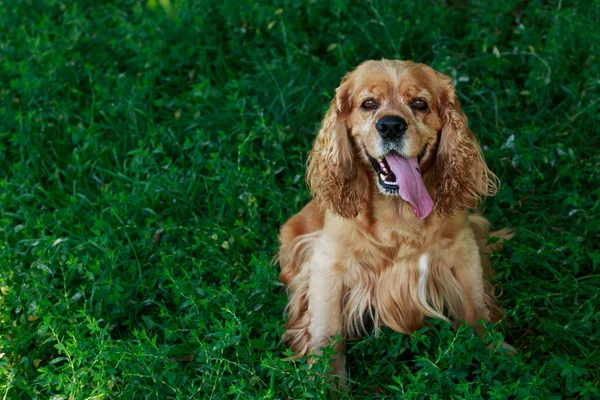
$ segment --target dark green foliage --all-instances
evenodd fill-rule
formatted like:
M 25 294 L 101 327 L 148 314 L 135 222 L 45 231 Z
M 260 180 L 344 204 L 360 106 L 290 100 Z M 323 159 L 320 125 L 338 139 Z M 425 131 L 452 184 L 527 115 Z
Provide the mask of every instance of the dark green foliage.
M 323 376 L 328 364 L 318 359 L 310 371 L 304 362 L 289 362 L 280 340 L 286 296 L 270 261 L 276 250 L 277 228 L 310 198 L 303 182 L 305 159 L 321 118 L 343 74 L 365 59 L 387 57 L 422 61 L 455 78 L 462 105 L 484 147 L 488 163 L 504 183 L 499 194 L 483 204 L 494 227 L 513 226 L 518 234 L 494 260 L 509 324 L 482 341 L 465 325 L 456 332 L 438 321 L 412 338 L 389 331 L 349 344 L 350 392 L 338 396 L 352 398 L 599 398 L 600 362 L 600 155 L 600 4 L 596 1 L 419 1 L 255 2 L 244 0 L 174 2 L 171 9 L 152 2 L 72 2 L 27 0 L 1 2 L 0 23 L 0 395 L 4 398 L 329 398 L 335 390 Z M 520 350 L 514 359 L 485 347 L 504 338 Z

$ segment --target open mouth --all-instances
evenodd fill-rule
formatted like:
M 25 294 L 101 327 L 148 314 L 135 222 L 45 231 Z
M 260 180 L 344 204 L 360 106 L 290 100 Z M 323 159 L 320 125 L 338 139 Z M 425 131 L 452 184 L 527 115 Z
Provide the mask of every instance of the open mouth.
M 407 158 L 392 150 L 380 159 L 374 158 L 365 150 L 368 158 L 377 176 L 380 191 L 384 194 L 389 195 L 398 195 L 411 204 L 416 217 L 419 220 L 426 218 L 430 213 L 433 208 L 433 201 L 428 192 L 422 179 L 419 164 L 425 153 L 426 147 L 417 157 Z
M 399 186 L 396 179 L 396 175 L 392 171 L 385 157 L 381 159 L 375 159 L 367 152 L 367 156 L 373 167 L 378 177 L 379 182 L 380 186 L 385 189 L 391 193 L 398 193 Z
M 395 174 L 389 164 L 387 158 L 395 159 L 399 158 L 406 159 L 394 150 L 390 151 L 387 155 L 380 159 L 377 159 L 371 156 L 365 149 L 366 154 L 374 169 L 377 175 L 380 186 L 387 192 L 390 194 L 398 194 L 399 190 L 399 183 Z M 420 175 L 420 168 L 418 167 L 428 147 L 425 147 L 417 157 L 417 165 L 415 169 Z

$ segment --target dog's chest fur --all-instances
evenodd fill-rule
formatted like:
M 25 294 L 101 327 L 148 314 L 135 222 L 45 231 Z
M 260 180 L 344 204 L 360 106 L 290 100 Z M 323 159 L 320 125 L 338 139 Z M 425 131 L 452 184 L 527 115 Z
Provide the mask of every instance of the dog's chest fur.
M 399 208 L 397 215 L 378 215 L 375 223 L 365 220 L 357 220 L 354 225 L 347 221 L 337 227 L 341 246 L 353 250 L 349 252 L 342 249 L 337 253 L 343 256 L 337 264 L 343 277 L 345 290 L 342 317 L 345 332 L 351 336 L 359 336 L 369 330 L 372 323 L 377 331 L 383 324 L 399 332 L 410 333 L 422 326 L 426 316 L 443 319 L 461 319 L 464 308 L 464 290 L 454 271 L 454 265 L 462 255 L 461 243 L 469 242 L 469 230 L 465 216 L 444 220 L 434 217 L 427 220 L 428 228 L 423 230 L 423 223 L 410 218 L 409 211 Z

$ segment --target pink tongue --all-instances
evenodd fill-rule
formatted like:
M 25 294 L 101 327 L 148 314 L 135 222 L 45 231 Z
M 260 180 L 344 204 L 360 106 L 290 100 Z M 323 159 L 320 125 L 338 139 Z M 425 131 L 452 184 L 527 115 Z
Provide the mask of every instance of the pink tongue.
M 385 158 L 392 171 L 396 177 L 396 182 L 399 187 L 399 193 L 401 197 L 412 205 L 416 218 L 419 220 L 425 219 L 430 213 L 433 207 L 433 201 L 428 193 L 420 174 L 417 158 L 411 158 L 407 159 L 395 154 L 388 154 Z

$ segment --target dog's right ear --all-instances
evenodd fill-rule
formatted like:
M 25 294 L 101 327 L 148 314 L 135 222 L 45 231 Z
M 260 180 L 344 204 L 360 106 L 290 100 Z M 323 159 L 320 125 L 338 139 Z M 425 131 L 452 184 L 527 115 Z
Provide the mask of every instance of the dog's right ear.
M 334 213 L 345 218 L 352 218 L 357 216 L 361 207 L 361 202 L 357 186 L 358 171 L 355 159 L 355 152 L 349 134 L 346 119 L 350 111 L 350 78 L 347 74 L 336 91 L 336 96 L 332 101 L 323 121 L 318 135 L 309 154 L 307 174 L 306 179 L 312 194 L 316 201 L 326 207 Z

